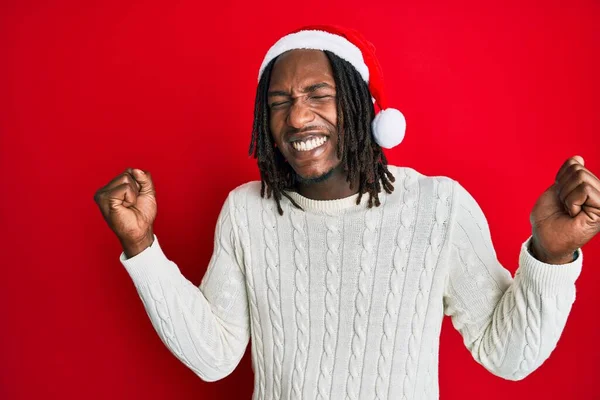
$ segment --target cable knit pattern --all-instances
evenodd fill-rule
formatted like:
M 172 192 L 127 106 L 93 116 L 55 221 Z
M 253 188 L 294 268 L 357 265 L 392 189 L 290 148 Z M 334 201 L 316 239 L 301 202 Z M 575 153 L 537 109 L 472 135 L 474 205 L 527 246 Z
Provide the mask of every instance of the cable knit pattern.
M 444 186 L 449 186 L 448 182 L 444 179 L 435 179 L 434 184 L 435 210 L 433 215 L 434 219 L 429 237 L 429 241 L 425 251 L 424 267 L 421 272 L 419 280 L 419 287 L 415 303 L 415 310 L 412 317 L 411 332 L 409 339 L 408 355 L 405 368 L 407 372 L 404 378 L 403 389 L 403 399 L 412 398 L 413 383 L 417 374 L 418 364 L 421 348 L 421 339 L 423 335 L 423 329 L 425 316 L 429 300 L 429 293 L 431 285 L 431 275 L 433 274 L 437 255 L 440 251 L 445 238 L 449 215 L 449 205 L 448 201 L 451 191 Z
M 405 279 L 406 264 L 408 259 L 416 221 L 415 216 L 419 193 L 416 176 L 408 171 L 403 171 L 402 187 L 398 189 L 403 191 L 398 230 L 396 234 L 396 246 L 393 253 L 393 267 L 390 274 L 389 285 L 389 291 L 387 296 L 383 324 L 383 332 L 380 343 L 380 352 L 378 363 L 375 395 L 377 400 L 388 399 L 388 389 L 391 377 L 390 372 L 393 354 L 393 348 L 396 338 L 396 328 L 402 292 L 402 285 Z
M 295 281 L 296 287 L 294 299 L 295 309 L 295 318 L 297 329 L 297 347 L 294 359 L 292 381 L 292 397 L 298 399 L 302 397 L 302 389 L 304 382 L 309 338 L 308 313 L 309 300 L 308 293 L 307 251 L 306 247 L 307 241 L 305 217 L 301 212 L 295 209 L 289 209 L 293 228 L 293 242 L 295 247 L 294 254 L 294 262 L 296 267 L 295 276 Z
M 372 291 L 373 270 L 376 264 L 376 252 L 379 236 L 378 227 L 380 226 L 382 215 L 382 207 L 372 207 L 365 212 L 365 229 L 362 235 L 362 246 L 360 260 L 360 270 L 358 278 L 358 288 L 355 299 L 355 310 L 353 328 L 353 336 L 351 342 L 351 351 L 348 368 L 349 372 L 346 384 L 346 399 L 357 399 L 360 389 L 361 377 L 369 314 L 369 308 Z M 382 201 L 382 206 L 384 206 L 385 200 L 385 196 Z
M 326 260 L 327 269 L 325 281 L 326 288 L 325 301 L 325 332 L 323 342 L 323 352 L 320 364 L 320 370 L 317 387 L 318 387 L 317 398 L 321 400 L 326 400 L 331 398 L 330 388 L 331 382 L 331 373 L 334 362 L 334 354 L 337 341 L 338 323 L 339 318 L 338 307 L 338 296 L 340 281 L 340 265 L 338 265 L 340 248 L 340 234 L 339 219 L 330 214 L 323 217 L 325 225 L 327 229 L 326 236 L 327 252 L 325 262 Z
M 163 341 L 174 355 L 180 359 L 185 365 L 192 369 L 195 373 L 200 374 L 195 365 L 181 349 L 181 345 L 179 342 L 173 322 L 164 293 L 161 283 L 157 283 L 157 284 L 149 286 L 149 289 L 154 305 L 157 314 L 160 319 L 160 327 L 163 328 L 158 331 L 162 333 L 161 337 Z M 196 349 L 194 349 L 194 357 L 202 357 Z M 222 359 L 221 362 L 217 362 L 215 366 L 222 366 Z
M 174 354 L 188 365 L 192 365 L 183 353 L 175 335 L 175 330 L 173 326 L 164 295 L 163 295 L 160 283 L 157 283 L 148 287 L 152 301 L 153 299 L 153 305 L 159 318 L 160 328 L 161 326 L 160 332 L 162 332 L 167 345 Z
M 487 221 L 477 202 L 461 184 L 446 177 L 428 177 L 410 168 L 388 167 L 396 179 L 394 193 L 380 193 L 381 206 L 368 209 L 366 195 L 357 206 L 357 195 L 326 201 L 311 200 L 291 191 L 287 193 L 303 210 L 295 208 L 286 196 L 282 199 L 283 217 L 278 214 L 273 200 L 260 197 L 260 182 L 249 182 L 231 191 L 224 204 L 216 225 L 213 255 L 199 287 L 183 277 L 176 263 L 166 256 L 156 235 L 151 246 L 128 260 L 123 252 L 119 258 L 132 280 L 153 326 L 167 348 L 198 377 L 209 382 L 223 378 L 234 370 L 252 339 L 252 368 L 255 375 L 253 400 L 314 398 L 325 399 L 393 399 L 430 400 L 438 398 L 437 356 L 439 351 L 439 330 L 444 313 L 449 316 L 474 359 L 495 375 L 512 380 L 522 379 L 540 366 L 556 346 L 575 299 L 575 282 L 581 270 L 584 255 L 579 249 L 575 262 L 554 267 L 534 259 L 527 250 L 531 237 L 522 242 L 514 279 L 496 258 Z
M 246 273 L 246 281 L 249 293 L 250 307 L 250 311 L 252 318 L 252 331 L 253 329 L 252 339 L 256 356 L 253 359 L 254 368 L 257 373 L 258 382 L 257 389 L 257 397 L 262 398 L 265 390 L 264 353 L 262 334 L 262 328 L 259 315 L 258 304 L 254 280 L 254 272 L 251 267 Z M 250 256 L 251 250 L 249 240 L 249 222 L 250 214 L 246 208 L 248 200 L 246 197 L 247 193 L 242 192 L 239 199 L 233 201 L 236 219 L 240 225 L 240 239 L 245 255 Z M 251 266 L 251 259 L 249 263 Z
M 525 341 L 525 346 L 523 350 L 523 358 L 520 367 L 519 373 L 524 374 L 531 366 L 531 362 L 536 359 L 539 348 L 539 335 L 538 331 L 540 330 L 540 316 L 533 307 L 526 303 L 526 318 Z
M 281 314 L 280 309 L 278 266 L 278 248 L 276 232 L 276 219 L 272 202 L 263 202 L 263 210 L 262 214 L 263 222 L 263 232 L 265 244 L 265 257 L 267 266 L 266 270 L 267 276 L 269 313 L 271 318 L 271 322 L 274 346 L 273 359 L 274 374 L 273 381 L 273 398 L 281 398 L 281 383 L 283 352 L 283 331 Z

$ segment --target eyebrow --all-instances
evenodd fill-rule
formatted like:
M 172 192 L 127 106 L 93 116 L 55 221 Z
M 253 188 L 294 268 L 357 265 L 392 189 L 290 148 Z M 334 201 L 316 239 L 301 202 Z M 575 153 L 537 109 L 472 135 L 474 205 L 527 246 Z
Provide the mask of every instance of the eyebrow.
M 325 82 L 320 82 L 303 88 L 302 91 L 304 93 L 310 93 L 322 88 L 329 88 L 333 89 L 333 87 L 329 84 Z M 284 91 L 269 91 L 268 93 L 268 97 L 281 96 L 289 96 L 289 93 Z

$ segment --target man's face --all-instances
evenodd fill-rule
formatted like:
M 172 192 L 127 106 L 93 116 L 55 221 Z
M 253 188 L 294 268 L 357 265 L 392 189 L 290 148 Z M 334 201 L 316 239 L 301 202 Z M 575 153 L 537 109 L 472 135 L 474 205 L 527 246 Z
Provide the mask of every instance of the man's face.
M 314 180 L 327 174 L 341 164 L 336 152 L 338 137 L 336 125 L 337 121 L 337 108 L 335 83 L 332 70 L 328 59 L 324 52 L 316 50 L 294 50 L 282 54 L 275 63 L 271 76 L 268 100 L 270 112 L 270 131 L 277 146 L 290 165 L 303 180 Z

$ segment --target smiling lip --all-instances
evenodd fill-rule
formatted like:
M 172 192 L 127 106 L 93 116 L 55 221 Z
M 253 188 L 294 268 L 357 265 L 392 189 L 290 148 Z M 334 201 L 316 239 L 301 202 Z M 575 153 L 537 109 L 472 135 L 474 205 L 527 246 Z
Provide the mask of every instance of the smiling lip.
M 289 143 L 292 143 L 296 141 L 303 141 L 308 139 L 315 138 L 324 137 L 322 136 L 328 137 L 328 135 L 322 132 L 318 131 L 307 131 L 309 132 L 305 132 L 294 135 L 291 136 L 288 140 Z
M 295 157 L 305 158 L 308 157 L 315 157 L 321 154 L 325 151 L 325 147 L 330 138 L 323 136 L 319 136 L 319 140 L 314 136 L 310 136 L 313 137 L 305 142 L 292 142 L 290 147 L 293 149 L 293 153 Z

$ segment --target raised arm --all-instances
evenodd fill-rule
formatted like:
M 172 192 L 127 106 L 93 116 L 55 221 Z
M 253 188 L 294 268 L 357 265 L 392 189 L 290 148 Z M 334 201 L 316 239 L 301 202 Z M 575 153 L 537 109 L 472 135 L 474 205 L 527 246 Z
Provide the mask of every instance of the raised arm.
M 131 258 L 127 258 L 124 251 L 119 258 L 131 277 L 153 326 L 163 342 L 173 354 L 202 379 L 206 381 L 216 381 L 230 374 L 239 363 L 249 342 L 250 330 L 243 261 L 228 198 L 225 202 L 219 215 L 215 232 L 214 249 L 208 268 L 198 288 L 182 275 L 177 265 L 166 257 L 161 248 L 156 234 L 151 246 Z
M 455 182 L 450 235 L 446 245 L 450 256 L 444 298 L 445 314 L 451 316 L 453 325 L 461 334 L 465 344 L 476 361 L 494 374 L 510 380 L 520 380 L 540 366 L 549 356 L 555 347 L 564 327 L 575 298 L 575 282 L 580 273 L 583 259 L 581 250 L 577 249 L 575 261 L 562 265 L 546 264 L 533 257 L 527 249 L 532 237 L 526 240 L 521 247 L 518 268 L 514 277 L 501 265 L 496 256 L 486 218 L 474 198 L 459 184 Z

